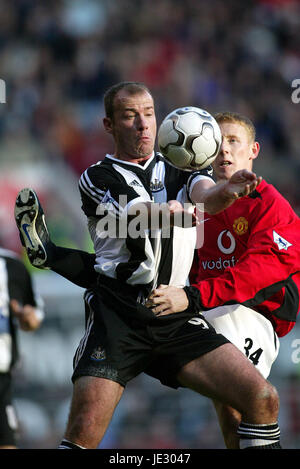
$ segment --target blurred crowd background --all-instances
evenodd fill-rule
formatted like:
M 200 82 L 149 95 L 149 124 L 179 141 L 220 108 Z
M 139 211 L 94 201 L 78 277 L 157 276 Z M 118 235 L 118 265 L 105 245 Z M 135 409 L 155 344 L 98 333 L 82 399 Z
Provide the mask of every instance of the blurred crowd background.
M 155 97 L 158 123 L 174 108 L 190 105 L 201 107 L 212 113 L 222 110 L 242 112 L 254 121 L 262 150 L 254 169 L 282 192 L 299 215 L 300 211 L 299 175 L 300 171 L 299 130 L 300 105 L 292 101 L 292 81 L 300 77 L 300 0 L 260 0 L 243 2 L 236 0 L 51 0 L 0 0 L 0 78 L 6 82 L 6 103 L 0 104 L 0 179 L 1 187 L 0 210 L 0 237 L 2 246 L 22 254 L 13 215 L 16 194 L 22 187 L 31 186 L 37 191 L 47 214 L 48 223 L 53 239 L 57 244 L 92 249 L 81 209 L 77 181 L 82 171 L 112 150 L 112 142 L 102 128 L 103 109 L 102 98 L 107 87 L 121 80 L 136 80 L 146 82 Z M 83 317 L 82 290 L 69 284 L 54 274 L 33 270 L 34 280 L 45 301 L 47 318 L 41 330 L 33 335 L 20 335 L 23 356 L 16 372 L 15 391 L 21 421 L 20 446 L 32 448 L 56 447 L 64 430 L 71 393 L 72 356 L 83 331 Z M 224 448 L 212 406 L 208 400 L 183 390 L 174 392 L 142 375 L 131 383 L 117 410 L 102 447 L 115 448 Z M 300 327 L 296 325 L 294 332 L 282 341 L 279 359 L 272 372 L 271 381 L 278 385 L 281 398 L 281 424 L 285 448 L 300 448 L 300 372 L 295 345 L 300 337 Z

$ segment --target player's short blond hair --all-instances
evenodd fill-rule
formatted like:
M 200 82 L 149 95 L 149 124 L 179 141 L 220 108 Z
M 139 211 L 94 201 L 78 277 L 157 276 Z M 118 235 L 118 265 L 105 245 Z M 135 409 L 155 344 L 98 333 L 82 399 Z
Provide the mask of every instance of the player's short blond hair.
M 254 142 L 256 139 L 256 130 L 254 125 L 250 119 L 246 117 L 241 114 L 234 112 L 224 111 L 226 112 L 220 112 L 215 114 L 214 116 L 218 124 L 227 123 L 237 123 L 244 126 L 249 136 L 250 140 Z

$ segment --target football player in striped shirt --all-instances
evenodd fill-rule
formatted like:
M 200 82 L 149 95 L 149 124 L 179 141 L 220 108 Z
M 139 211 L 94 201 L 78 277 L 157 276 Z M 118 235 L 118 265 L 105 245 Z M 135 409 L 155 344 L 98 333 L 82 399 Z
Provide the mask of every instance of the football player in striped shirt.
M 19 427 L 19 423 L 13 402 L 12 385 L 13 376 L 12 371 L 19 356 L 17 334 L 18 336 L 18 328 L 24 331 L 33 331 L 39 328 L 44 317 L 43 302 L 34 290 L 32 283 L 31 277 L 21 260 L 17 256 L 16 254 L 6 249 L 1 248 L 0 251 L 0 449 L 15 449 L 17 445 Z
M 87 169 L 81 177 L 79 185 L 82 199 L 82 207 L 87 219 L 96 254 L 94 268 L 98 276 L 94 282 L 91 296 L 87 293 L 90 309 L 86 331 L 76 353 L 73 377 L 74 387 L 69 421 L 61 448 L 96 448 L 101 440 L 128 381 L 142 372 L 146 372 L 168 386 L 175 388 L 182 386 L 238 408 L 242 414 L 245 431 L 240 437 L 241 441 L 251 437 L 250 447 L 279 448 L 278 397 L 275 388 L 267 382 L 238 349 L 221 334 L 217 334 L 199 312 L 191 311 L 187 302 L 181 313 L 161 316 L 146 305 L 151 290 L 161 284 L 184 285 L 189 271 L 194 249 L 194 239 L 190 232 L 195 220 L 190 216 L 188 226 L 182 226 L 181 217 L 190 213 L 184 204 L 202 202 L 217 211 L 232 204 L 240 193 L 247 194 L 260 182 L 254 173 L 244 170 L 220 185 L 215 185 L 208 174 L 187 174 L 168 165 L 154 149 L 156 133 L 156 121 L 153 99 L 149 90 L 143 85 L 136 83 L 121 83 L 106 92 L 104 127 L 114 137 L 115 153 Z M 47 245 L 47 230 L 37 198 L 32 189 L 20 193 L 16 206 L 16 220 L 28 252 L 33 248 L 38 253 L 37 245 L 49 265 Z M 156 219 L 149 226 L 149 215 Z M 119 236 L 125 225 L 125 236 Z M 258 426 L 262 437 L 256 435 Z M 134 223 L 139 222 L 129 229 L 132 219 Z M 151 188 L 160 189 L 152 194 Z M 42 241 L 41 231 L 45 236 Z

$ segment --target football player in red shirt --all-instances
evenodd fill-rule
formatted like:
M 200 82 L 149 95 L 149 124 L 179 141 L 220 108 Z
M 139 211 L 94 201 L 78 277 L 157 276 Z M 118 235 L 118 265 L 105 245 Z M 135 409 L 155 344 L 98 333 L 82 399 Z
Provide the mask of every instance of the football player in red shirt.
M 156 313 L 160 316 L 184 310 L 188 307 L 201 312 L 213 326 L 235 344 L 253 363 L 261 372 L 265 378 L 269 375 L 272 364 L 278 355 L 279 345 L 278 337 L 284 336 L 294 327 L 299 308 L 300 267 L 300 220 L 287 201 L 274 187 L 263 180 L 252 193 L 245 197 L 237 199 L 231 206 L 216 214 L 208 206 L 203 218 L 204 226 L 204 242 L 202 247 L 196 251 L 190 275 L 190 286 L 183 289 L 163 286 L 154 291 L 150 299 Z M 215 116 L 221 128 L 223 139 L 221 149 L 213 164 L 214 175 L 218 183 L 229 179 L 233 173 L 241 169 L 252 170 L 253 162 L 259 155 L 260 147 L 255 136 L 255 128 L 250 120 L 236 113 L 224 112 Z M 227 448 L 239 448 L 236 432 L 240 422 L 240 413 L 215 401 L 216 409 Z

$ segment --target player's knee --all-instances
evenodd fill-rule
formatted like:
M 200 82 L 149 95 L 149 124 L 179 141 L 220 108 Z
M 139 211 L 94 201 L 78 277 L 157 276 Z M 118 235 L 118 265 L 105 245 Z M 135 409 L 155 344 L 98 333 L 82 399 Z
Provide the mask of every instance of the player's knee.
M 256 400 L 258 401 L 260 407 L 268 414 L 276 419 L 278 414 L 279 408 L 279 397 L 276 388 L 270 383 L 266 381 L 262 386 L 260 390 L 256 396 Z

